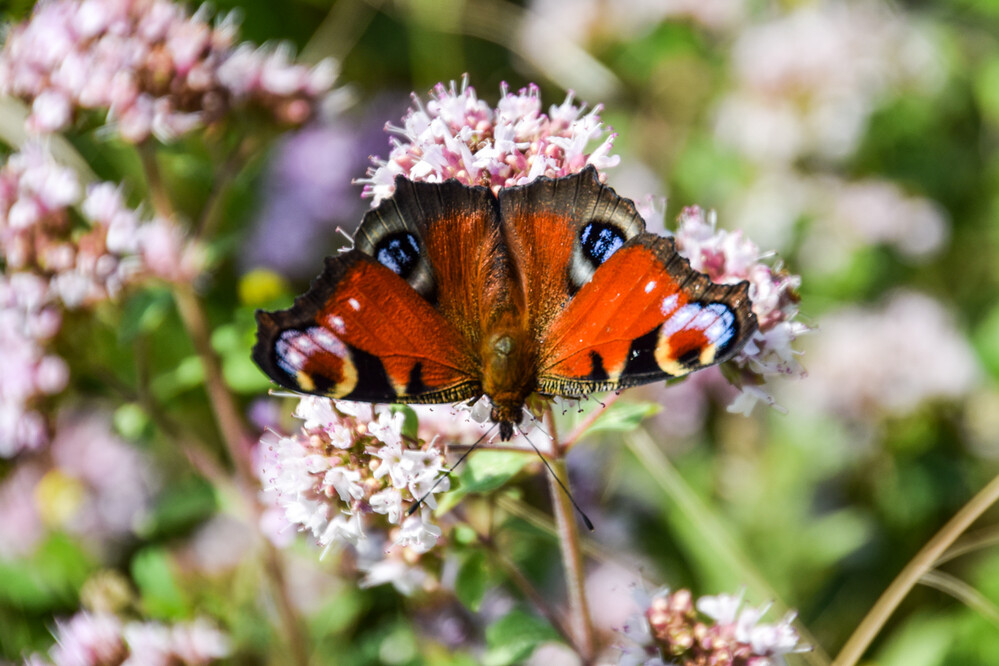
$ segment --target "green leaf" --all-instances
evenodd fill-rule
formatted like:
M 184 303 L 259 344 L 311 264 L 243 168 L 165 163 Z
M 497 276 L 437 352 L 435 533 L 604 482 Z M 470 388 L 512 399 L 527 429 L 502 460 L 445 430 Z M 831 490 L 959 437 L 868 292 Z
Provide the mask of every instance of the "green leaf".
M 90 557 L 69 536 L 54 533 L 26 559 L 0 560 L 0 602 L 23 609 L 43 610 L 72 603 L 79 589 L 95 566 Z
M 455 593 L 460 602 L 473 612 L 478 612 L 483 598 L 488 587 L 489 575 L 485 554 L 480 550 L 474 550 L 466 557 L 458 572 L 455 583 Z
M 662 409 L 661 405 L 654 403 L 645 403 L 625 402 L 617 401 L 607 408 L 585 432 L 583 436 L 590 436 L 597 433 L 606 432 L 626 433 L 636 430 L 645 419 L 657 413 Z
M 215 351 L 221 354 L 228 354 L 237 350 L 242 349 L 243 339 L 237 326 L 233 324 L 226 324 L 216 328 L 211 334 L 211 345 Z
M 487 650 L 483 660 L 484 666 L 505 666 L 511 664 L 520 663 L 528 657 L 538 645 L 559 639 L 557 632 L 544 620 L 519 609 L 515 609 L 485 629 Z
M 222 359 L 222 372 L 225 382 L 234 392 L 242 394 L 263 394 L 272 386 L 271 382 L 253 361 L 248 352 L 242 348 L 234 352 L 224 355 Z
M 201 385 L 204 379 L 204 372 L 200 359 L 193 355 L 182 359 L 172 371 L 157 376 L 151 383 L 151 390 L 158 400 L 165 402 L 186 391 Z
M 521 470 L 535 454 L 509 451 L 480 450 L 475 452 L 469 457 L 460 473 L 462 485 L 461 491 L 466 494 L 471 493 L 488 493 L 501 487 Z
M 126 439 L 135 440 L 142 436 L 151 422 L 144 409 L 136 403 L 124 403 L 117 408 L 113 415 L 113 422 L 116 430 Z
M 411 406 L 398 404 L 391 407 L 393 413 L 404 413 L 404 420 L 402 430 L 403 436 L 414 440 L 418 438 L 418 431 L 419 421 L 418 416 Z
M 469 456 L 456 476 L 452 476 L 452 488 L 438 499 L 438 516 L 446 513 L 470 493 L 483 494 L 491 492 L 501 487 L 522 469 L 531 458 L 532 454 L 511 451 L 479 450 Z
M 144 608 L 150 616 L 167 619 L 176 619 L 184 616 L 187 605 L 183 594 L 174 577 L 167 554 L 163 549 L 156 547 L 149 547 L 137 553 L 132 562 L 131 571 L 133 579 L 138 587 Z
M 130 343 L 140 334 L 152 331 L 160 327 L 172 307 L 172 296 L 169 290 L 165 288 L 149 288 L 140 291 L 129 297 L 122 308 L 121 320 L 118 326 L 118 338 L 120 343 L 125 344 Z
M 139 529 L 139 533 L 146 539 L 164 536 L 170 536 L 187 529 L 204 520 L 218 508 L 218 501 L 213 488 L 209 483 L 198 477 L 188 477 L 187 479 L 170 484 L 158 497 L 154 508 Z

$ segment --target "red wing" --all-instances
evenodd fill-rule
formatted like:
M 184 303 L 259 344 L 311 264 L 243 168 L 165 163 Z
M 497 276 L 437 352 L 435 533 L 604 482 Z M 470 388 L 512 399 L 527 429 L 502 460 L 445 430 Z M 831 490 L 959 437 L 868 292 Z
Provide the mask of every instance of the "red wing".
M 675 250 L 673 240 L 643 233 L 624 244 L 602 264 L 550 326 L 542 342 L 538 389 L 544 394 L 579 395 L 595 391 L 612 390 L 678 376 L 725 360 L 737 352 L 758 328 L 751 310 L 747 283 L 718 286 L 692 268 Z
M 365 254 L 355 250 L 327 260 L 326 269 L 290 309 L 277 312 L 258 311 L 258 338 L 252 357 L 276 383 L 297 391 L 357 401 L 434 403 L 459 401 L 481 395 L 478 366 L 465 339 L 401 277 Z
M 498 301 L 506 297 L 509 282 L 506 251 L 501 241 L 497 200 L 486 187 L 467 187 L 453 180 L 438 184 L 413 182 L 399 176 L 395 182 L 395 194 L 366 215 L 354 237 L 355 249 L 372 257 L 401 276 L 475 347 L 486 329 Z
M 643 232 L 645 227 L 632 202 L 622 198 L 600 183 L 595 168 L 587 167 L 582 172 L 560 179 L 541 178 L 523 186 L 500 190 L 499 197 L 504 236 L 523 294 L 521 299 L 530 317 L 529 327 L 540 337 L 551 322 L 583 285 L 590 280 L 596 268 L 627 240 Z

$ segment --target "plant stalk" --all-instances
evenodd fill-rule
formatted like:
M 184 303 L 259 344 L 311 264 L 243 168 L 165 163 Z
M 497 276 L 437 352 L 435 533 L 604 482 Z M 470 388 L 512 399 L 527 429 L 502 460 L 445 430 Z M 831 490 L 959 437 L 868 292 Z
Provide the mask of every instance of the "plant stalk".
M 593 663 L 596 651 L 594 631 L 585 591 L 585 572 L 581 542 L 574 508 L 568 496 L 562 489 L 553 475 L 549 475 L 548 479 L 556 526 L 566 579 L 569 607 L 570 621 L 575 638 L 575 643 L 585 664 Z M 552 411 L 549 406 L 547 413 L 552 443 L 553 459 L 551 463 L 554 474 L 558 475 L 568 487 L 567 468 L 564 457 L 565 451 L 560 444 Z
M 250 445 L 252 439 L 245 427 L 242 415 L 223 378 L 221 363 L 211 344 L 211 329 L 202 305 L 190 285 L 175 284 L 173 291 L 175 301 L 180 317 L 202 365 L 205 385 L 213 415 L 236 471 L 239 486 L 251 511 L 251 522 L 259 527 L 262 510 L 257 494 L 257 481 L 252 467 Z M 279 616 L 287 639 L 292 661 L 297 666 L 308 666 L 307 638 L 289 595 L 280 554 L 264 534 L 260 534 L 264 550 L 264 567 L 274 595 Z M 148 142 L 139 146 L 139 152 L 150 189 L 150 198 L 157 213 L 173 221 L 177 218 L 157 165 L 153 147 Z
M 963 532 L 986 510 L 999 500 L 999 476 L 997 476 L 956 513 L 916 555 L 906 566 L 881 596 L 855 630 L 833 662 L 832 666 L 854 666 L 861 658 L 894 611 L 909 592 L 931 568 L 935 566 L 939 559 Z

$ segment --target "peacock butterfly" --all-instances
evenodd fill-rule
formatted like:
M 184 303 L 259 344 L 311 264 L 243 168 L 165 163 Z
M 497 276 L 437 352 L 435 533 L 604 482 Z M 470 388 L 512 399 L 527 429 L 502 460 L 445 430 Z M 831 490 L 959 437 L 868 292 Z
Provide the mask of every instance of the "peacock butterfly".
M 748 284 L 719 285 L 695 270 L 677 253 L 673 239 L 648 233 L 633 203 L 601 184 L 593 167 L 576 174 L 498 190 L 463 185 L 454 180 L 432 185 L 396 177 L 394 195 L 367 213 L 355 234 L 353 250 L 326 259 L 324 271 L 287 311 L 257 311 L 258 337 L 252 357 L 270 378 L 293 391 L 366 402 L 446 403 L 488 396 L 492 403 L 491 419 L 499 424 L 501 439 L 511 438 L 530 394 L 573 397 L 674 378 L 734 356 L 758 328 L 748 295 Z

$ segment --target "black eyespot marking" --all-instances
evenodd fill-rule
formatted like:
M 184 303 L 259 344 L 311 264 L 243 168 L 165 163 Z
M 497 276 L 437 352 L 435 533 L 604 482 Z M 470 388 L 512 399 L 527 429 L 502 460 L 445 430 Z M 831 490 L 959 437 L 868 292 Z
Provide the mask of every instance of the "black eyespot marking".
M 609 376 L 605 369 L 602 357 L 598 352 L 591 350 L 590 352 L 591 366 L 591 372 L 586 378 L 593 381 L 605 381 L 609 379 Z
M 403 231 L 389 235 L 379 241 L 375 249 L 375 256 L 377 261 L 404 279 L 409 277 L 419 263 L 420 257 L 419 245 L 415 236 L 408 232 Z
M 591 222 L 581 229 L 580 238 L 584 257 L 595 267 L 603 263 L 618 249 L 625 243 L 625 236 L 619 228 L 613 225 L 601 222 Z

